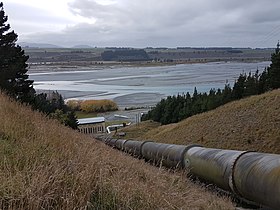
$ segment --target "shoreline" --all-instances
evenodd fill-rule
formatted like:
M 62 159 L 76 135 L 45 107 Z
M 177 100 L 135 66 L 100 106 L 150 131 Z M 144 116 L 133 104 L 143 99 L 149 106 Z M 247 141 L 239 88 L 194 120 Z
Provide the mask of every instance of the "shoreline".
M 156 62 L 148 61 L 134 62 L 100 61 L 96 62 L 90 61 L 80 61 L 58 62 L 48 62 L 32 63 L 28 63 L 28 70 L 31 74 L 34 73 L 60 72 L 69 71 L 78 71 L 99 70 L 110 69 L 128 67 L 128 68 L 147 67 L 175 66 L 178 65 L 192 64 L 219 63 L 235 62 L 244 63 L 250 63 L 265 62 L 270 60 L 264 59 L 250 58 L 246 59 L 242 58 L 243 59 L 208 59 L 188 60 L 184 60 L 169 62 Z

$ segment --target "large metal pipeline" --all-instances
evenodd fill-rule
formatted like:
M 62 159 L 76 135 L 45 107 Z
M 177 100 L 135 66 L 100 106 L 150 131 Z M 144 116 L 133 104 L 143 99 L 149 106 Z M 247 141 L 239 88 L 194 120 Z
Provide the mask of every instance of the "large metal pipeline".
M 185 167 L 189 169 L 192 174 L 204 180 L 209 182 L 214 183 L 219 187 L 225 190 L 230 191 L 231 189 L 229 180 L 231 179 L 232 173 L 232 167 L 234 163 L 238 156 L 244 152 L 241 151 L 227 150 L 198 147 L 194 147 L 186 151 L 184 159 Z
M 191 145 L 186 147 L 185 145 L 164 144 L 160 143 L 148 142 L 143 145 L 142 150 L 142 156 L 148 161 L 156 165 L 162 165 L 171 168 L 183 168 L 184 166 L 184 155 L 187 150 L 192 147 L 196 146 L 198 145 Z
M 280 155 L 261 153 L 246 151 L 224 150 L 199 147 L 192 147 L 185 154 L 185 167 L 190 169 L 191 174 L 212 183 L 225 190 L 233 192 L 236 195 L 247 200 L 275 209 L 280 209 Z
M 141 141 L 114 139 L 110 140 L 106 139 L 107 144 L 118 149 L 137 157 L 142 158 L 157 165 L 161 165 L 172 168 L 184 168 L 189 169 L 191 175 L 197 176 L 201 179 L 214 184 L 223 189 L 231 192 L 244 199 L 259 205 L 275 209 L 280 209 L 280 155 L 276 154 L 270 154 L 247 151 L 226 150 L 209 148 L 202 147 L 198 145 L 183 145 L 165 144 L 148 141 Z
M 142 158 L 143 157 L 142 152 L 143 151 L 142 148 L 147 142 L 148 144 L 148 141 L 143 141 L 127 140 L 128 141 L 124 142 L 123 147 L 123 151 L 132 155 L 136 157 Z
M 280 155 L 252 152 L 247 152 L 240 155 L 234 163 L 232 173 L 232 182 L 233 190 L 236 194 L 249 200 L 256 201 L 260 203 L 276 209 L 280 209 Z

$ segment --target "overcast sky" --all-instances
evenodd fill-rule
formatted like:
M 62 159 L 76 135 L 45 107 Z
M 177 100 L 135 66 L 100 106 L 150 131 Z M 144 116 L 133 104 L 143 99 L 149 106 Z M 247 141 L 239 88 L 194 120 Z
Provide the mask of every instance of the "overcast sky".
M 274 47 L 280 38 L 280 0 L 275 0 L 3 0 L 5 13 L 9 18 L 8 22 L 18 35 L 20 42 L 48 43 L 68 47 L 82 44 L 100 47 L 108 46 L 139 47 L 166 47 L 189 46 L 203 47 L 220 46 L 245 47 Z

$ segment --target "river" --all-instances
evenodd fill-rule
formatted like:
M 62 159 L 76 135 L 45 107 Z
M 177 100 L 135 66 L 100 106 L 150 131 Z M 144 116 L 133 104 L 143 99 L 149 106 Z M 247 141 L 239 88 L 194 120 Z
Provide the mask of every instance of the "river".
M 188 92 L 192 93 L 195 86 L 199 92 L 207 92 L 212 88 L 223 88 L 226 82 L 232 85 L 236 78 L 243 72 L 255 72 L 258 68 L 260 72 L 271 63 L 269 62 L 244 63 L 238 62 L 217 62 L 215 63 L 185 64 L 170 66 L 144 67 L 120 67 L 99 69 L 99 70 L 87 68 L 66 70 L 60 71 L 59 70 L 46 72 L 41 73 L 39 72 L 29 74 L 31 79 L 34 80 L 34 88 L 39 91 L 48 91 L 57 90 L 66 99 L 112 99 L 121 107 L 144 106 L 152 106 L 163 98 L 169 95 L 175 95 Z

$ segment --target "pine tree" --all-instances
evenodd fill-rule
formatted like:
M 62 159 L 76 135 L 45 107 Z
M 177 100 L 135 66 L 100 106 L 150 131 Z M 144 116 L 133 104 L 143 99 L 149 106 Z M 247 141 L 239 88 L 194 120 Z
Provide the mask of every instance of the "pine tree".
M 246 78 L 247 78 L 246 74 L 242 73 L 244 74 L 240 74 L 239 78 L 237 80 L 234 84 L 233 89 L 233 96 L 235 100 L 238 99 L 239 99 L 243 98 L 244 94 L 244 90 Z
M 276 47 L 275 53 L 272 54 L 271 58 L 271 62 L 272 62 L 270 66 L 267 70 L 268 70 L 268 75 L 269 89 L 275 89 L 280 88 L 280 45 L 278 40 L 277 49 Z
M 33 81 L 28 79 L 27 70 L 27 66 L 26 61 L 28 60 L 28 56 L 25 55 L 24 52 L 19 45 L 16 45 L 17 35 L 14 31 L 10 31 L 10 25 L 6 23 L 8 18 L 5 14 L 3 7 L 3 3 L 1 1 L 0 6 L 0 89 L 4 90 L 11 96 L 22 101 L 26 102 L 30 102 L 33 97 L 35 92 L 33 88 Z

